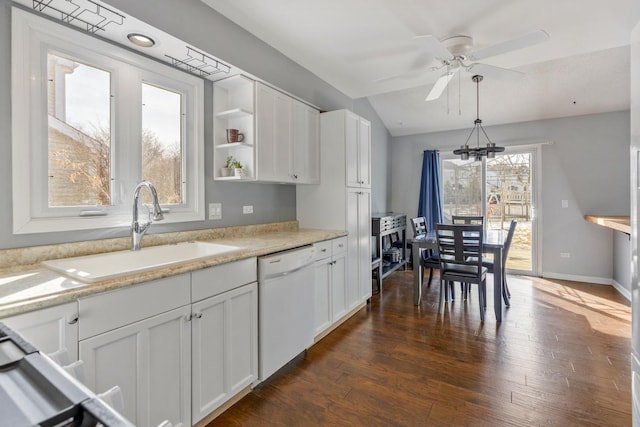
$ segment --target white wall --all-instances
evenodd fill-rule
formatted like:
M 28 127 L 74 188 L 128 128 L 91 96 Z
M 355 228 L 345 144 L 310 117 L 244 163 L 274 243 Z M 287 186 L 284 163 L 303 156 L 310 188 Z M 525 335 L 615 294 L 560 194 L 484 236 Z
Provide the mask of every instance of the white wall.
M 499 145 L 510 145 L 536 141 L 554 141 L 553 145 L 542 146 L 542 200 L 539 212 L 542 217 L 542 272 L 556 277 L 605 283 L 610 283 L 613 273 L 613 235 L 612 230 L 584 221 L 584 214 L 629 215 L 629 122 L 629 111 L 486 127 L 487 134 Z M 392 138 L 391 147 L 391 210 L 416 215 L 423 150 L 437 148 L 444 152 L 459 146 L 467 139 L 469 129 L 455 131 Z M 560 258 L 560 252 L 571 252 L 571 258 Z M 570 207 L 563 209 L 560 202 L 567 199 Z
M 111 5 L 189 43 L 327 111 L 341 108 L 358 109 L 357 113 L 371 121 L 373 128 L 373 173 L 375 177 L 372 196 L 376 206 L 386 210 L 387 200 L 388 171 L 386 164 L 390 136 L 366 100 L 356 102 L 219 14 L 199 0 L 105 0 Z M 205 203 L 222 202 L 224 218 L 220 221 L 200 221 L 176 225 L 158 223 L 151 226 L 150 233 L 187 230 L 291 220 L 296 218 L 295 187 L 290 185 L 214 182 L 211 171 L 213 166 L 212 119 L 212 82 L 205 81 L 205 93 L 209 96 L 205 102 L 205 164 L 206 172 Z M 16 236 L 12 234 L 11 177 L 11 95 L 10 60 L 0 61 L 0 193 L 2 197 L 0 205 L 0 249 L 66 242 L 126 236 L 129 228 Z M 0 0 L 0 58 L 10 58 L 11 25 L 10 20 L 11 0 Z M 254 215 L 241 215 L 241 207 L 249 204 L 254 206 Z

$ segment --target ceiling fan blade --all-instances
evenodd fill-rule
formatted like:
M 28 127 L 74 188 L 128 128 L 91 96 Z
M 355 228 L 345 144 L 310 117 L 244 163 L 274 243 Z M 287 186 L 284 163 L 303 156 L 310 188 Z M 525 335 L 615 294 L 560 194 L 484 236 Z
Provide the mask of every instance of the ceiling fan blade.
M 481 63 L 475 63 L 467 67 L 467 71 L 486 77 L 489 77 L 501 79 L 517 79 L 525 75 L 524 73 L 515 70 L 498 67 L 485 64 Z
M 512 51 L 535 45 L 536 44 L 543 42 L 549 39 L 549 35 L 543 30 L 539 30 L 510 40 L 472 52 L 469 56 L 472 60 L 480 60 Z
M 458 71 L 460 69 L 453 69 L 441 75 L 434 85 L 424 101 L 431 101 L 439 98 L 442 93 L 447 86 L 449 82 L 454 76 Z
M 424 35 L 422 36 L 416 36 L 412 39 L 416 40 L 420 40 L 426 48 L 428 52 L 434 55 L 435 58 L 442 60 L 448 60 L 453 58 L 453 56 L 445 46 L 441 44 L 438 39 L 430 35 Z

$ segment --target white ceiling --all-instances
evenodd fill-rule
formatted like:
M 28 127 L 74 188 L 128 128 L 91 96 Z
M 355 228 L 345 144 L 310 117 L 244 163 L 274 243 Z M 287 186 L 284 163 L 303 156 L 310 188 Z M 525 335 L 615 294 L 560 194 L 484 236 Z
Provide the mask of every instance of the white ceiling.
M 473 36 L 475 48 L 487 47 L 541 29 L 549 34 L 550 40 L 534 46 L 486 59 L 480 62 L 526 72 L 523 78 L 515 80 L 498 80 L 487 77 L 480 85 L 480 115 L 484 125 L 491 125 L 629 109 L 629 43 L 631 30 L 638 18 L 632 14 L 632 0 L 482 0 L 268 0 L 201 0 L 352 98 L 367 97 L 393 136 L 472 127 L 476 114 L 475 85 L 467 72 L 451 81 L 448 90 L 437 101 L 425 102 L 424 98 L 442 71 L 431 71 L 430 67 L 438 64 L 414 36 L 431 35 L 441 40 L 455 35 Z

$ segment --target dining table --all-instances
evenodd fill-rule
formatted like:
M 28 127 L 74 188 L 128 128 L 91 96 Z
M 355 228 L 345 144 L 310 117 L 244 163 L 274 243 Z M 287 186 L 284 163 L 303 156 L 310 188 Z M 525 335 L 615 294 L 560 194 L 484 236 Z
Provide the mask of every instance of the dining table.
M 503 285 L 502 280 L 502 270 L 504 267 L 502 264 L 504 245 L 508 232 L 505 230 L 485 230 L 483 237 L 483 252 L 486 254 L 493 254 L 493 258 L 494 266 L 493 270 L 494 296 L 494 310 L 497 323 L 502 321 L 502 289 Z M 412 248 L 413 266 L 414 304 L 419 306 L 422 296 L 422 288 L 423 268 L 420 262 L 414 261 L 420 259 L 420 251 L 423 249 L 430 249 L 437 250 L 438 246 L 435 229 L 425 234 L 415 236 L 409 240 Z

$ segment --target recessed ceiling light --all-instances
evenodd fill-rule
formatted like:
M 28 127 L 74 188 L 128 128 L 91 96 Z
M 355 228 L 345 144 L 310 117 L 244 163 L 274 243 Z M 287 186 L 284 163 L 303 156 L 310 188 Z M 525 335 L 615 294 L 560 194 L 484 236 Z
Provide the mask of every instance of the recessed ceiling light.
M 145 47 L 151 47 L 155 45 L 155 41 L 150 37 L 143 34 L 137 33 L 131 33 L 127 35 L 127 37 L 130 42 L 138 46 Z

